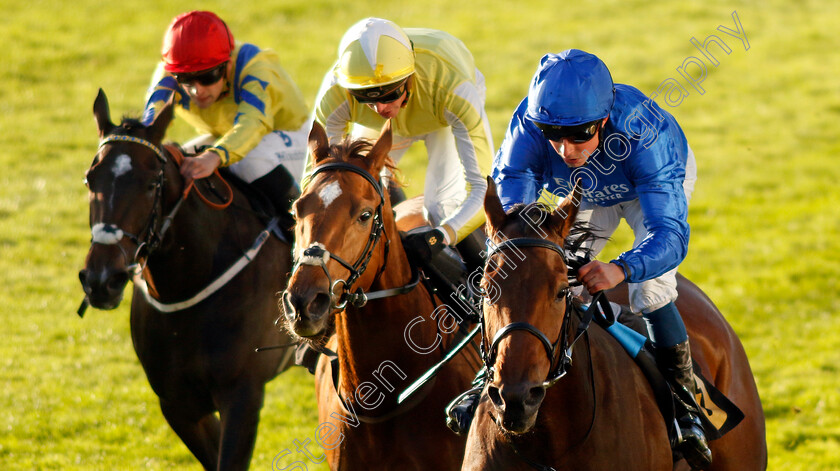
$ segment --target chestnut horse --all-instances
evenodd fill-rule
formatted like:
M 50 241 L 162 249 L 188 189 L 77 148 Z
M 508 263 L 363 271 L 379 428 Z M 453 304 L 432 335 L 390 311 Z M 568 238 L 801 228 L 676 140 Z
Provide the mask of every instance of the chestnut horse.
M 485 199 L 486 226 L 495 247 L 490 256 L 482 283 L 485 290 L 497 294 L 484 304 L 485 335 L 483 340 L 493 371 L 469 433 L 463 470 L 599 470 L 612 469 L 648 471 L 689 468 L 683 460 L 673 464 L 667 429 L 650 384 L 630 356 L 609 333 L 594 323 L 579 336 L 578 327 L 586 316 L 572 315 L 564 245 L 578 209 L 570 196 L 557 210 L 548 212 L 540 227 L 542 238 L 521 216 L 522 211 L 532 212 L 535 206 L 515 208 L 505 215 L 491 180 Z M 714 456 L 710 470 L 758 470 L 767 468 L 764 416 L 752 373 L 740 341 L 714 304 L 692 283 L 680 276 L 678 305 L 690 336 L 691 348 L 704 376 L 740 408 L 746 418 L 720 439 L 709 442 Z M 611 299 L 626 303 L 626 293 L 617 297 L 610 293 Z
M 254 348 L 290 343 L 290 339 L 273 325 L 277 315 L 276 294 L 284 288 L 291 262 L 291 245 L 270 235 L 239 190 L 232 190 L 232 204 L 224 210 L 211 209 L 194 189 L 183 199 L 184 185 L 172 153 L 160 144 L 173 114 L 169 104 L 148 128 L 137 121 L 125 118 L 119 126 L 111 123 L 106 95 L 100 90 L 93 107 L 102 143 L 86 177 L 90 198 L 90 223 L 93 237 L 85 267 L 79 274 L 89 304 L 101 309 L 114 309 L 120 304 L 126 282 L 135 276 L 130 322 L 133 345 L 151 386 L 159 398 L 161 410 L 168 423 L 206 469 L 247 469 L 255 442 L 265 383 L 288 366 L 292 351 L 283 348 L 257 353 Z M 253 259 L 231 277 L 249 258 Z
M 410 265 L 403 248 L 389 197 L 376 177 L 387 163 L 392 140 L 389 122 L 375 144 L 349 140 L 330 146 L 323 128 L 315 122 L 309 140 L 314 166 L 309 183 L 293 207 L 297 218 L 295 264 L 283 300 L 288 329 L 313 344 L 317 350 L 324 346 L 336 354 L 332 361 L 321 355 L 316 371 L 316 390 L 319 407 L 319 440 L 332 470 L 459 470 L 466 441 L 446 428 L 444 409 L 447 403 L 468 387 L 481 361 L 476 353 L 467 349 L 458 354 L 428 383 L 400 404 L 398 394 L 435 364 L 460 337 L 455 331 L 454 316 L 440 307 Z

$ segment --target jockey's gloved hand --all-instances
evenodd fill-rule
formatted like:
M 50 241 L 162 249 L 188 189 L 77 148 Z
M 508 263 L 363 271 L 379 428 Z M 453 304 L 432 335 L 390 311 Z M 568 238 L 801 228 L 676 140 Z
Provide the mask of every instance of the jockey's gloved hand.
M 411 230 L 404 234 L 402 239 L 405 250 L 410 262 L 415 266 L 424 266 L 437 254 L 443 250 L 446 244 L 444 232 L 442 228 L 420 227 Z

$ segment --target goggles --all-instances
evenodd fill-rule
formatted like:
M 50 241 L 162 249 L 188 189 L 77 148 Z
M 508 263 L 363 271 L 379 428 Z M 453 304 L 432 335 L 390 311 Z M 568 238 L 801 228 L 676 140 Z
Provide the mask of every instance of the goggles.
M 382 87 L 378 87 L 362 89 L 348 89 L 347 91 L 360 103 L 366 104 L 373 103 L 381 103 L 385 104 L 393 102 L 401 98 L 406 90 L 407 79 L 395 84 L 387 85 Z
M 568 139 L 575 143 L 584 143 L 590 141 L 598 132 L 601 126 L 602 119 L 598 119 L 587 123 L 571 126 L 563 126 L 546 124 L 534 121 L 535 126 L 540 130 L 545 138 L 552 141 L 561 141 L 564 139 Z
M 174 73 L 172 74 L 178 83 L 185 85 L 188 85 L 195 82 L 203 86 L 209 86 L 215 84 L 224 77 L 226 70 L 227 62 L 225 62 L 213 68 L 201 71 L 188 73 Z

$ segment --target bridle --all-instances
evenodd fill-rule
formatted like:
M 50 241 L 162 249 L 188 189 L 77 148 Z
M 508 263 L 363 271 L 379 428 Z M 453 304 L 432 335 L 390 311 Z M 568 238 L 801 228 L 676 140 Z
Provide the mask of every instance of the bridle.
M 581 439 L 579 444 L 585 443 L 594 428 L 597 407 L 596 403 L 595 380 L 591 348 L 589 344 L 588 328 L 592 320 L 605 327 L 615 322 L 615 316 L 603 291 L 596 293 L 588 308 L 582 314 L 575 333 L 570 342 L 569 332 L 573 309 L 573 295 L 567 287 L 564 294 L 565 300 L 565 311 L 560 332 L 557 339 L 552 343 L 544 333 L 530 323 L 524 322 L 515 322 L 507 325 L 498 330 L 487 348 L 487 335 L 485 323 L 482 315 L 482 338 L 481 345 L 482 355 L 488 374 L 488 381 L 493 382 L 494 367 L 498 346 L 502 339 L 516 331 L 524 331 L 536 337 L 542 343 L 550 363 L 546 379 L 539 385 L 547 390 L 567 374 L 572 364 L 572 351 L 575 344 L 585 333 L 589 362 L 589 376 L 591 384 L 592 402 L 592 413 L 588 429 Z M 547 249 L 559 255 L 569 270 L 576 272 L 581 263 L 580 259 L 569 259 L 564 249 L 557 244 L 543 239 L 533 238 L 517 238 L 506 240 L 494 247 L 487 256 L 488 264 L 492 256 L 504 250 L 530 247 Z M 522 453 L 513 442 L 509 440 L 508 444 L 517 456 L 531 467 L 540 471 L 554 471 L 555 468 L 541 464 Z M 596 316 L 599 305 L 603 313 Z M 581 284 L 576 279 L 570 286 Z M 500 424 L 494 417 L 494 422 L 501 428 Z
M 335 162 L 323 164 L 314 168 L 310 175 L 310 179 L 325 171 L 349 171 L 360 175 L 373 186 L 380 198 L 373 217 L 370 232 L 364 248 L 355 262 L 351 264 L 328 250 L 323 244 L 313 243 L 302 252 L 302 257 L 296 260 L 293 265 L 292 274 L 302 265 L 320 266 L 328 278 L 330 287 L 329 292 L 331 308 L 336 309 L 343 309 L 349 303 L 357 307 L 362 307 L 371 299 L 375 299 L 372 293 L 365 294 L 361 287 L 352 293 L 353 285 L 365 271 L 375 248 L 384 231 L 384 226 L 382 214 L 385 202 L 384 191 L 382 185 L 370 173 L 359 167 L 345 162 Z M 337 279 L 333 281 L 325 264 L 329 259 L 333 259 L 349 271 L 349 277 L 345 279 Z M 341 291 L 336 303 L 336 287 L 341 284 Z M 386 238 L 385 253 L 385 260 L 387 260 L 389 242 Z M 405 286 L 414 287 L 419 279 Z M 384 270 L 384 265 L 379 273 Z
M 144 139 L 133 136 L 123 135 L 111 135 L 106 137 L 100 142 L 99 151 L 107 144 L 115 142 L 127 142 L 142 145 L 153 151 L 161 165 L 154 180 L 154 201 L 142 233 L 136 234 L 126 231 L 114 224 L 103 224 L 92 236 L 92 242 L 107 245 L 117 245 L 126 259 L 129 272 L 142 271 L 144 262 L 152 252 L 158 248 L 172 220 L 179 209 L 184 198 L 182 196 L 170 212 L 163 219 L 159 226 L 158 221 L 162 213 L 162 206 L 163 186 L 165 179 L 165 165 L 168 160 L 162 148 Z M 123 238 L 127 238 L 138 247 L 130 259 L 120 243 Z
M 573 296 L 568 288 L 565 291 L 565 310 L 560 333 L 554 343 L 538 328 L 527 322 L 514 322 L 506 325 L 496 332 L 492 341 L 488 340 L 486 328 L 482 317 L 482 356 L 489 375 L 489 381 L 493 380 L 498 346 L 502 339 L 516 331 L 524 331 L 534 336 L 542 343 L 550 364 L 549 371 L 541 386 L 548 389 L 566 375 L 572 363 L 572 351 L 574 346 L 587 330 L 593 318 L 599 323 L 612 324 L 615 318 L 606 296 L 601 292 L 596 294 L 587 310 L 583 313 L 574 335 L 570 342 L 568 333 L 573 310 Z M 535 238 L 515 238 L 509 239 L 493 247 L 487 257 L 488 262 L 493 255 L 507 249 L 531 247 L 548 249 L 558 254 L 566 265 L 567 259 L 566 254 L 562 247 L 547 240 Z M 599 305 L 603 311 L 605 316 L 595 315 Z

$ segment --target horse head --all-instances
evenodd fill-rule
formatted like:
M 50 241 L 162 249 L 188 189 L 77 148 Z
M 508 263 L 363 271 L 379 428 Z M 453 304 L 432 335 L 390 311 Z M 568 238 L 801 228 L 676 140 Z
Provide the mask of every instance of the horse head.
M 341 310 L 358 289 L 368 290 L 380 271 L 387 254 L 388 242 L 380 242 L 381 237 L 390 238 L 386 232 L 394 225 L 389 199 L 379 180 L 380 173 L 389 162 L 388 155 L 392 142 L 390 122 L 386 123 L 376 144 L 361 140 L 346 140 L 331 146 L 324 130 L 316 121 L 309 136 L 309 146 L 314 165 L 308 185 L 294 205 L 296 221 L 295 234 L 294 268 L 282 300 L 288 328 L 298 336 L 318 340 L 328 334 L 331 324 L 332 314 Z
M 104 92 L 99 90 L 93 109 L 99 132 L 100 146 L 85 179 L 89 192 L 90 223 L 92 240 L 85 267 L 78 275 L 90 304 L 101 309 L 115 309 L 121 302 L 125 285 L 153 245 L 157 243 L 157 234 L 162 221 L 161 213 L 164 202 L 177 198 L 180 184 L 164 186 L 164 181 L 182 182 L 174 165 L 168 165 L 160 144 L 173 115 L 171 104 L 166 106 L 151 125 L 145 126 L 136 120 L 124 118 L 119 126 L 111 122 L 108 102 Z
M 576 216 L 580 193 L 580 185 L 554 210 L 540 204 L 518 205 L 506 214 L 499 199 L 494 182 L 489 178 L 484 205 L 491 248 L 482 285 L 485 292 L 496 294 L 487 297 L 484 307 L 485 329 L 483 340 L 491 377 L 487 392 L 493 406 L 493 414 L 497 424 L 510 433 L 525 433 L 533 427 L 551 377 L 564 352 L 560 349 L 564 320 L 567 314 L 569 282 L 563 247 Z

